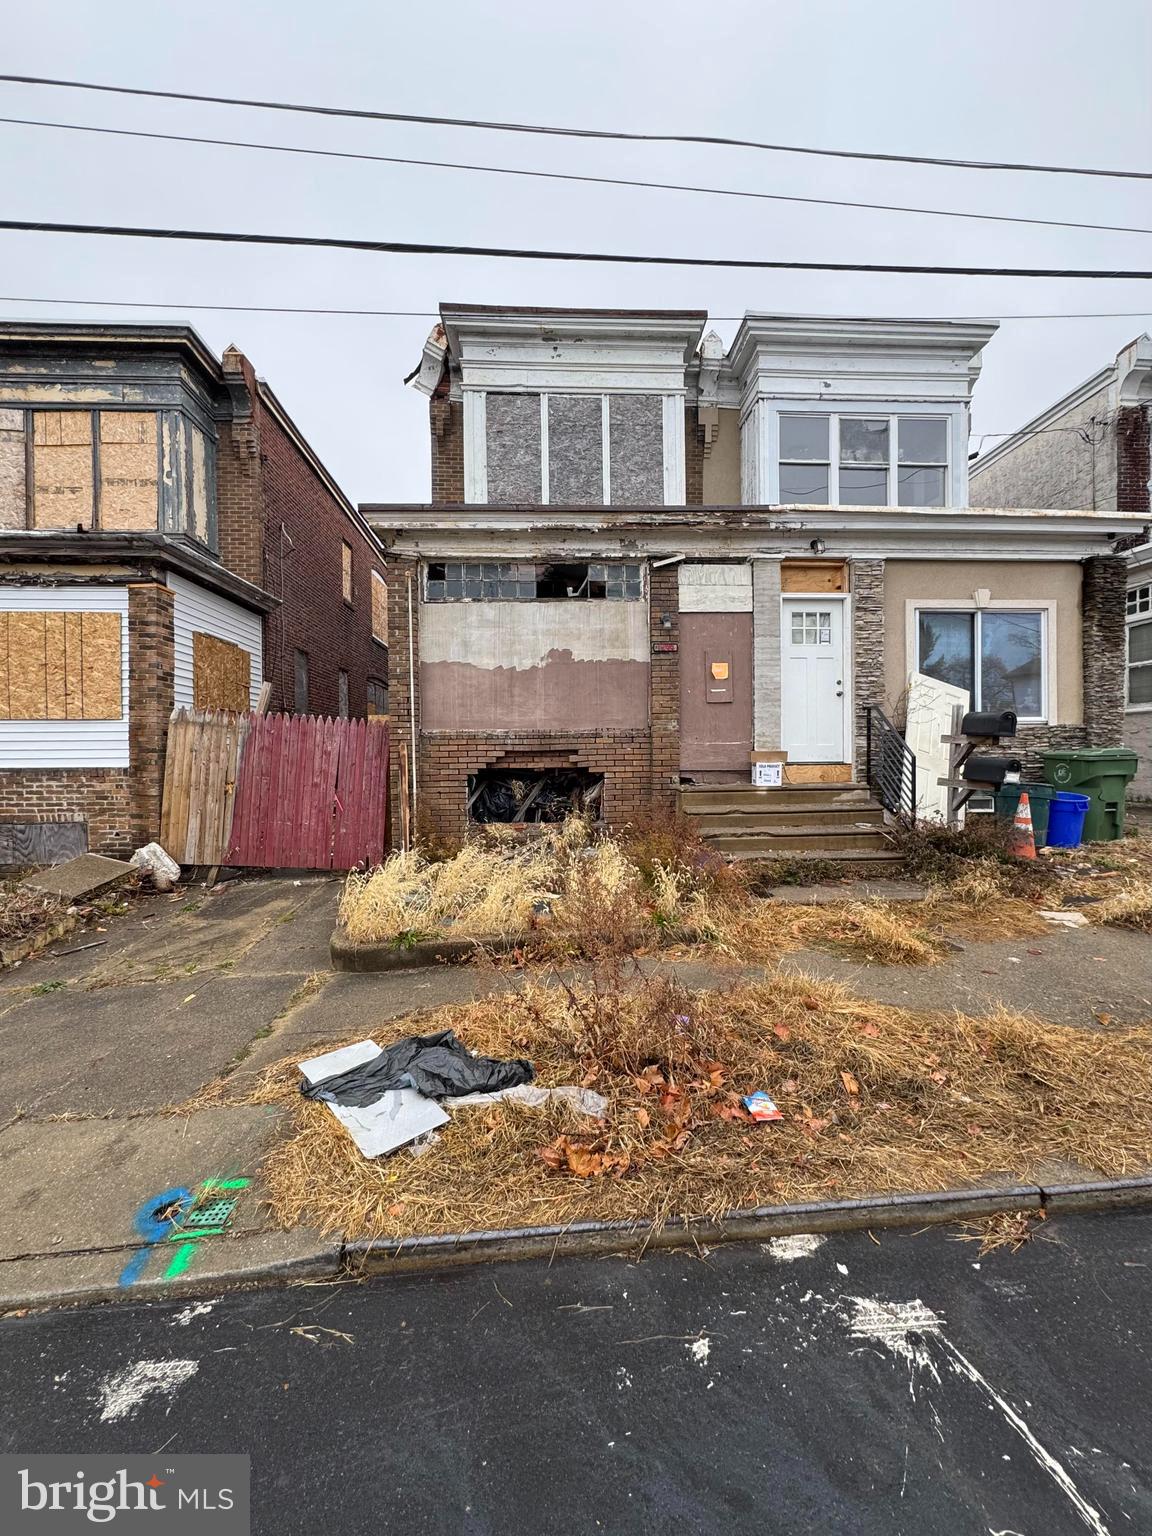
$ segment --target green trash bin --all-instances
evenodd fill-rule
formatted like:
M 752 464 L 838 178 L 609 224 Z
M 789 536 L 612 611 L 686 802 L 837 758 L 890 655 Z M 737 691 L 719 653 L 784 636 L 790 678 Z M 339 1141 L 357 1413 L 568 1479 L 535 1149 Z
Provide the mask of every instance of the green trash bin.
M 1049 784 L 1032 782 L 1008 782 L 1001 785 L 994 795 L 996 817 L 1009 821 L 1014 820 L 1022 792 L 1027 792 L 1035 845 L 1037 849 L 1046 846 L 1050 806 L 1058 791 Z
M 1129 748 L 1086 748 L 1042 753 L 1045 779 L 1058 789 L 1080 792 L 1088 796 L 1091 802 L 1084 825 L 1083 842 L 1115 841 L 1124 835 L 1126 787 L 1137 771 L 1138 755 Z

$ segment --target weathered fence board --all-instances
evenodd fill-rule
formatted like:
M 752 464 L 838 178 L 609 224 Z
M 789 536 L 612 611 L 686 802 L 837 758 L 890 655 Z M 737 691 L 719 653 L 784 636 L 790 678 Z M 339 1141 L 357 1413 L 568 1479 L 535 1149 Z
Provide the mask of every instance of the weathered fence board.
M 387 832 L 388 728 L 384 723 L 303 716 L 217 713 L 180 710 L 171 719 L 166 757 L 161 842 L 183 864 L 224 864 L 256 868 L 348 869 L 383 859 Z

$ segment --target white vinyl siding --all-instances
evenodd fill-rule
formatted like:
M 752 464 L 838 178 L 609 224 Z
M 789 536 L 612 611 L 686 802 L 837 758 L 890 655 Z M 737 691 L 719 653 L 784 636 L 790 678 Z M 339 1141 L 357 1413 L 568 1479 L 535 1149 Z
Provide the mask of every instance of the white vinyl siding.
M 174 595 L 174 707 L 193 707 L 193 633 L 205 633 L 243 648 L 251 657 L 250 686 L 250 703 L 254 708 L 258 700 L 263 678 L 262 651 L 263 618 L 261 614 L 182 577 L 170 573 L 168 583 Z
M 0 588 L 0 609 L 7 611 L 118 613 L 121 621 L 121 668 L 122 712 L 120 720 L 0 720 L 0 769 L 43 768 L 116 768 L 129 766 L 129 674 L 128 593 L 126 588 Z

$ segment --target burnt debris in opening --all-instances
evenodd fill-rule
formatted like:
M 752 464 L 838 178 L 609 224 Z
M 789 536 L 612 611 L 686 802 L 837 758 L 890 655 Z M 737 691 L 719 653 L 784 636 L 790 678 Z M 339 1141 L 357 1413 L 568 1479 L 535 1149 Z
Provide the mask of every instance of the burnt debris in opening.
M 471 821 L 479 823 L 558 823 L 573 814 L 599 816 L 604 776 L 581 769 L 566 768 L 555 770 L 526 770 L 513 771 L 483 770 L 468 777 L 468 814 Z

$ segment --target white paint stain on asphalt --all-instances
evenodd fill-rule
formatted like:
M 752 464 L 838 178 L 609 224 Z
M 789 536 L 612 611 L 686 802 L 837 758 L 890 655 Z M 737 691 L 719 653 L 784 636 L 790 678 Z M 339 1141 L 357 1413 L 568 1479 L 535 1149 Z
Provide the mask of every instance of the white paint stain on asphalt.
M 134 1416 L 147 1398 L 156 1396 L 167 1398 L 169 1410 L 172 1398 L 180 1386 L 197 1373 L 200 1364 L 194 1360 L 141 1360 L 107 1377 L 100 1383 L 101 1405 L 100 1422 L 116 1422 Z
M 769 1253 L 779 1261 L 793 1261 L 812 1256 L 826 1240 L 824 1236 L 817 1234 L 796 1234 L 769 1240 L 766 1244 L 761 1245 L 763 1250 Z
M 215 1300 L 210 1301 L 192 1303 L 174 1315 L 171 1321 L 171 1326 L 187 1326 L 198 1317 L 211 1313 L 216 1304 Z
M 710 1352 L 710 1340 L 705 1336 L 686 1345 L 689 1354 L 696 1363 L 702 1366 L 707 1363 Z
M 853 1307 L 848 1326 L 853 1337 L 876 1342 L 907 1363 L 912 1377 L 911 1388 L 915 1396 L 915 1373 L 923 1370 L 939 1383 L 941 1377 L 931 1354 L 932 1340 L 947 1355 L 952 1370 L 977 1385 L 1022 1440 L 1039 1467 L 1052 1478 L 1094 1536 L 1110 1536 L 1101 1513 L 1082 1496 L 1065 1467 L 1041 1445 L 1023 1418 L 946 1336 L 942 1319 L 920 1300 L 897 1302 L 861 1297 L 847 1298 Z

